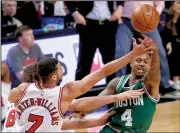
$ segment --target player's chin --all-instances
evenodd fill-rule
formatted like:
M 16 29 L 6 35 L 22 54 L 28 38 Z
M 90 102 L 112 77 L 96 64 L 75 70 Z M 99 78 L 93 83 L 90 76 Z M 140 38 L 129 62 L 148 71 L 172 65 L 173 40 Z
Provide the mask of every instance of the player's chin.
M 143 75 L 147 72 L 136 72 L 136 75 L 139 76 L 145 76 Z

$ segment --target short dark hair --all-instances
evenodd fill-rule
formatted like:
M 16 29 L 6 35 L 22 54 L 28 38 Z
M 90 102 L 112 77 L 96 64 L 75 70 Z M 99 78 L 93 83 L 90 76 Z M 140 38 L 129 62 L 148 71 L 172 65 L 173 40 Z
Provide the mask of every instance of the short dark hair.
M 44 59 L 40 61 L 39 62 L 29 66 L 26 68 L 25 69 L 23 73 L 22 80 L 20 81 L 25 82 L 32 83 L 37 82 L 46 83 L 51 75 L 52 73 L 56 72 L 57 68 L 58 60 L 54 58 L 48 58 Z
M 23 35 L 21 34 L 25 31 L 32 30 L 29 26 L 23 25 L 24 26 L 19 26 L 21 27 L 17 28 L 14 34 L 17 39 Z
M 38 70 L 37 70 L 40 77 L 41 77 L 42 83 L 46 83 L 48 81 L 49 77 L 49 75 L 50 77 L 52 73 L 56 72 L 57 68 L 58 60 L 54 58 L 48 58 L 44 59 L 38 62 Z

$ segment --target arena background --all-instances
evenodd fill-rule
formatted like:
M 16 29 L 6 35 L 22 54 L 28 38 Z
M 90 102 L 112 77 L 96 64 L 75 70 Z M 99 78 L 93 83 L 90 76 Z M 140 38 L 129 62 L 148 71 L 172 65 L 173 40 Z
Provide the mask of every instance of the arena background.
M 73 81 L 75 76 L 75 72 L 77 63 L 77 58 L 79 50 L 78 45 L 79 47 L 79 36 L 76 31 L 74 22 L 72 16 L 67 13 L 57 16 L 44 17 L 43 28 L 34 30 L 35 41 L 40 47 L 45 56 L 50 57 L 54 57 L 60 61 L 64 69 L 64 73 L 63 82 L 60 84 L 63 85 L 69 81 Z M 155 115 L 154 120 L 149 132 L 180 132 L 180 103 L 179 98 L 165 98 L 161 97 L 159 104 L 157 106 L 157 110 Z M 1 61 L 5 61 L 7 56 L 8 50 L 12 47 L 19 43 L 16 38 L 12 35 L 13 36 L 1 36 Z M 95 96 L 99 94 L 105 87 L 105 78 L 98 83 L 87 93 L 80 97 L 87 96 Z M 92 63 L 91 72 L 95 71 L 99 69 L 103 66 L 101 54 L 100 54 L 98 48 L 97 50 Z M 86 116 L 88 118 L 94 118 L 98 117 L 109 108 L 105 106 Z M 77 131 L 71 130 L 68 132 L 98 132 L 102 127 L 101 125 L 100 127 L 78 130 Z M 162 28 L 165 24 L 165 17 L 162 13 L 161 20 L 159 26 L 159 30 L 162 30 Z M 23 1 L 18 3 L 19 5 L 17 10 L 24 6 Z M 49 29 L 53 27 L 54 31 Z M 179 61 L 178 58 L 173 60 Z M 3 19 L 3 14 L 0 18 Z M 167 7 L 169 6 L 167 1 Z M 60 7 L 64 9 L 66 7 Z M 58 23 L 54 23 L 58 21 Z

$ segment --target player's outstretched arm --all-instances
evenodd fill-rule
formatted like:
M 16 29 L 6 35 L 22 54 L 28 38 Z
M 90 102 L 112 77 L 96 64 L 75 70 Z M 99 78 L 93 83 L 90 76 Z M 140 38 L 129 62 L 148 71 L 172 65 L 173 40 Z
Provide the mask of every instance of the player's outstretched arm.
M 159 95 L 159 86 L 161 78 L 160 69 L 160 59 L 157 46 L 154 41 L 150 38 L 147 37 L 143 35 L 144 38 L 147 38 L 147 45 L 148 43 L 151 44 L 153 49 L 152 48 L 153 52 L 151 55 L 152 56 L 150 69 L 147 74 L 145 78 L 145 82 L 144 80 L 146 87 L 150 86 L 151 88 L 151 95 L 156 99 L 158 99 Z M 141 39 L 140 41 L 142 41 Z
M 102 79 L 108 76 L 122 68 L 130 62 L 137 56 L 143 55 L 144 54 L 148 52 L 151 48 L 150 46 L 146 47 L 145 46 L 144 44 L 136 45 L 138 44 L 133 43 L 134 47 L 132 51 L 126 55 L 119 59 L 117 59 L 108 63 L 101 68 L 101 69 L 88 75 L 81 80 L 67 83 L 64 87 L 65 87 L 64 91 L 66 91 L 65 93 L 69 94 L 68 96 L 70 100 L 72 100 L 77 97 L 85 93 L 91 89 L 94 85 Z
M 82 118 L 84 119 L 78 119 L 64 120 L 63 123 L 61 130 L 67 130 L 76 129 L 80 129 L 94 127 L 104 125 L 107 123 L 109 117 L 115 114 L 115 112 L 112 112 L 108 111 L 108 112 L 101 116 L 100 118 L 90 119 Z
M 103 96 L 114 95 L 116 92 L 116 88 L 120 80 L 120 78 L 118 77 L 113 79 L 108 83 L 108 84 L 106 88 L 99 94 L 99 96 Z M 70 105 L 68 109 L 70 111 L 75 111 L 80 110 L 75 106 L 79 106 L 77 107 L 80 108 L 84 105 L 84 102 L 80 103 L 79 101 L 80 105 L 76 105 L 74 104 L 74 100 Z M 88 110 L 89 111 L 80 111 L 84 113 L 82 114 L 86 113 L 90 113 L 94 111 L 96 109 L 92 109 L 92 106 L 90 110 L 89 106 L 88 105 Z M 87 104 L 89 105 L 91 104 Z
M 143 94 L 143 89 L 139 90 L 132 90 L 126 91 L 122 93 L 114 95 L 105 96 L 101 96 L 87 97 L 75 100 L 70 104 L 68 111 L 78 111 L 89 112 L 105 105 L 120 101 L 124 101 L 128 99 L 131 99 L 136 98 Z

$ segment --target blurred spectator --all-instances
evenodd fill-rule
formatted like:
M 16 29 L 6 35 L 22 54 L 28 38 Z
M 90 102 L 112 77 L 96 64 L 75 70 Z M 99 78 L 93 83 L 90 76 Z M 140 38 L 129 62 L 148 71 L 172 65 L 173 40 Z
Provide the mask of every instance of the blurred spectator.
M 65 6 L 63 1 L 40 1 L 42 2 L 35 1 L 37 2 L 34 2 L 36 8 L 39 16 L 41 20 L 42 24 L 42 26 L 43 30 L 47 32 L 50 31 L 55 30 L 59 30 L 64 29 L 64 18 L 66 14 L 65 10 Z
M 30 65 L 44 58 L 45 58 L 40 48 L 37 44 L 34 43 L 34 37 L 32 29 L 27 26 L 23 26 L 19 28 L 18 28 L 16 32 L 15 31 L 15 35 L 19 42 L 19 44 L 11 48 L 8 52 L 6 61 L 7 61 L 8 66 L 9 66 L 12 78 L 12 87 L 17 87 L 20 83 L 20 82 L 24 68 L 25 68 Z
M 41 19 L 42 16 L 49 16 L 47 17 L 52 16 L 54 15 L 54 5 L 51 3 L 47 1 L 35 1 L 33 2 L 36 10 L 40 19 Z
M 53 16 L 65 16 L 66 14 L 65 6 L 63 1 L 35 1 L 34 4 L 37 11 L 39 15 L 48 17 Z
M 3 62 L 1 62 L 1 90 L 2 88 L 1 93 L 2 91 L 1 100 L 1 110 L 2 108 L 1 122 L 4 121 L 5 117 L 6 117 L 6 113 L 8 110 L 8 96 L 11 89 L 11 84 L 10 73 L 7 65 Z
M 80 42 L 79 47 L 79 51 L 77 68 L 76 73 L 76 80 L 79 80 L 86 76 L 86 75 L 90 73 L 90 71 L 92 63 L 93 58 L 96 51 L 96 48 L 99 48 L 100 54 L 101 52 L 103 63 L 107 63 L 113 60 L 114 59 L 115 45 L 115 34 L 117 29 L 118 23 L 118 19 L 121 15 L 123 2 L 121 1 L 116 2 L 114 1 L 80 1 L 78 2 L 66 1 L 66 5 L 68 9 L 72 14 L 77 25 L 76 26 L 80 37 L 79 38 Z M 107 77 L 107 83 L 115 77 L 114 73 L 113 75 Z M 114 11 L 114 3 L 118 4 L 118 8 Z
M 132 46 L 132 37 L 137 37 L 135 38 L 141 37 L 140 33 L 136 31 L 135 30 L 132 26 L 130 21 L 131 15 L 133 10 L 138 7 L 142 4 L 148 4 L 154 6 L 159 13 L 160 15 L 164 7 L 164 1 L 125 1 L 122 15 L 123 23 L 119 25 L 116 38 L 116 50 L 115 57 L 116 59 L 121 57 L 128 53 L 131 50 Z M 174 90 L 169 83 L 170 79 L 170 76 L 168 63 L 165 50 L 162 43 L 162 39 L 161 38 L 158 30 L 156 29 L 150 33 L 144 34 L 151 38 L 155 41 L 158 47 L 160 57 L 161 71 L 161 80 L 163 88 L 161 91 L 161 93 L 165 93 L 174 91 Z M 117 72 L 117 76 L 121 76 L 128 73 L 126 67 Z
M 63 1 L 26 1 L 18 1 L 18 6 L 17 15 L 16 15 L 19 20 L 21 20 L 24 25 L 27 25 L 33 29 L 41 29 L 42 27 L 42 18 L 45 17 L 61 16 L 65 16 L 67 13 L 67 11 L 66 6 L 65 6 Z
M 172 1 L 165 1 L 165 7 L 162 12 L 160 16 L 160 21 L 158 27 L 159 32 L 161 32 L 165 26 L 167 21 L 167 18 L 168 14 L 167 16 L 168 12 L 169 7 L 170 8 Z
M 38 15 L 38 13 L 35 7 L 35 5 L 33 1 L 18 1 L 18 8 L 16 16 L 23 24 L 24 25 L 28 25 L 30 28 L 35 29 L 41 29 L 41 21 Z
M 172 84 L 175 89 L 179 89 L 180 91 L 180 61 L 174 61 L 178 58 L 176 57 L 180 57 L 180 2 L 178 1 L 174 1 L 176 2 L 172 2 L 172 3 L 169 10 L 168 9 L 167 23 L 164 29 L 162 30 L 161 35 L 163 40 L 163 44 L 164 44 L 167 50 L 167 52 L 169 63 L 171 76 L 173 80 Z
M 19 20 L 14 17 L 16 13 L 17 7 L 17 2 L 15 1 L 9 1 L 5 0 L 7 1 L 2 1 L 2 11 L 3 9 L 2 16 L 2 22 L 1 26 L 2 30 L 2 35 L 3 37 L 13 35 L 14 32 L 17 28 L 18 27 L 22 26 L 22 24 Z
M 53 11 L 52 16 L 67 16 L 65 15 L 69 12 L 68 11 L 65 5 L 64 1 L 47 1 L 47 2 L 46 4 L 46 0 L 45 2 L 44 0 L 44 6 L 46 9 L 46 5 L 47 3 L 52 4 L 53 6 Z

